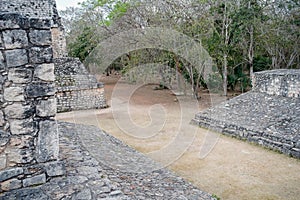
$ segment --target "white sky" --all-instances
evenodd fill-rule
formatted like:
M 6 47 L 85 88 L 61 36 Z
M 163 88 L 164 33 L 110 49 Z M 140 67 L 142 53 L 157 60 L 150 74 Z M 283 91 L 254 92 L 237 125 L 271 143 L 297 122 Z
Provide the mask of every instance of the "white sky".
M 68 7 L 74 7 L 78 6 L 78 4 L 77 6 L 78 2 L 82 2 L 85 0 L 56 0 L 57 8 L 59 10 L 65 10 L 67 6 Z

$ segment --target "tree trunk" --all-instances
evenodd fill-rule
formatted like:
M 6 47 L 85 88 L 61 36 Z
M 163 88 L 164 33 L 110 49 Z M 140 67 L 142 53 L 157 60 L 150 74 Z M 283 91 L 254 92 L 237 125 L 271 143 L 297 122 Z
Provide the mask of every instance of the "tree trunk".
M 224 54 L 223 61 L 223 95 L 226 96 L 227 96 L 227 87 L 228 83 L 227 78 L 228 73 L 227 68 L 227 54 Z

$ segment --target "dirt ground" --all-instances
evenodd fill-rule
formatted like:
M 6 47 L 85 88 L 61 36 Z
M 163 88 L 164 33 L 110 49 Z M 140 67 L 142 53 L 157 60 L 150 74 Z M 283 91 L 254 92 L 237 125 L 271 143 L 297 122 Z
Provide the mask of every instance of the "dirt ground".
M 169 90 L 154 90 L 155 85 L 146 85 L 139 88 L 125 83 L 116 84 L 117 78 L 104 78 L 106 96 L 110 107 L 102 110 L 75 111 L 68 113 L 61 113 L 56 116 L 58 120 L 99 126 L 103 130 L 118 138 L 130 146 L 158 161 L 203 190 L 224 199 L 300 199 L 300 161 L 286 156 L 236 139 L 210 132 L 190 124 L 193 115 L 199 111 L 209 107 L 212 98 L 217 101 L 222 101 L 218 95 L 210 95 L 206 92 L 202 93 L 198 102 L 189 97 L 177 97 Z M 130 89 L 135 92 L 128 95 Z M 158 103 L 160 107 L 152 107 Z M 115 99 L 116 103 L 110 99 Z

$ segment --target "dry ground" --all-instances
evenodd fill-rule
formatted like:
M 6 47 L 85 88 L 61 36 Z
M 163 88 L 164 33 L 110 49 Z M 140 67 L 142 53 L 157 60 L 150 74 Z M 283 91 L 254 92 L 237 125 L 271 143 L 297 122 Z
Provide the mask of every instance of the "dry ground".
M 76 111 L 68 113 L 62 113 L 57 116 L 58 120 L 95 125 L 123 141 L 137 150 L 146 154 L 193 183 L 201 189 L 212 194 L 215 194 L 222 199 L 299 199 L 300 195 L 300 161 L 272 151 L 235 139 L 209 132 L 207 130 L 199 128 L 189 124 L 194 114 L 197 113 L 197 107 L 189 106 L 196 102 L 189 97 L 178 97 L 178 99 L 168 90 L 153 90 L 154 85 L 147 85 L 135 90 L 127 106 L 126 101 L 126 91 L 135 86 L 123 83 L 118 86 L 121 92 L 114 96 L 122 106 L 119 108 L 112 107 L 102 110 Z M 211 96 L 207 93 L 201 93 L 202 98 L 197 102 L 198 111 L 206 108 L 210 106 L 210 98 L 219 99 L 218 95 Z M 136 130 L 141 130 L 151 123 L 154 128 L 163 125 L 155 134 L 150 137 L 146 138 L 142 135 L 137 135 Z M 116 78 L 103 79 L 106 85 L 105 87 L 108 103 L 111 105 L 112 92 L 115 86 Z M 213 146 L 215 139 L 214 135 L 219 137 L 214 147 L 205 158 L 200 158 L 201 147 L 204 142 L 213 142 L 209 147 Z M 124 124 L 118 124 L 115 119 L 120 120 L 127 116 L 120 113 L 125 109 L 129 108 L 131 122 L 136 123 L 133 125 L 129 124 L 124 127 Z M 152 113 L 154 118 L 149 117 L 149 110 L 153 104 L 159 104 L 163 107 L 162 112 L 158 112 Z M 180 113 L 182 107 L 185 114 Z

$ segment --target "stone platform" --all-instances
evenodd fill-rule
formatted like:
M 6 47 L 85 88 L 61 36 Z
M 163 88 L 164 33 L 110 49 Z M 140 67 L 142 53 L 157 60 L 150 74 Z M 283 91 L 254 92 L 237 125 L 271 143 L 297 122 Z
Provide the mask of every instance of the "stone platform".
M 146 199 L 165 200 L 170 199 L 183 200 L 187 199 L 192 200 L 214 199 L 209 194 L 202 191 L 173 173 L 163 168 L 158 168 L 159 166 L 155 162 L 134 150 L 115 138 L 92 126 L 79 125 L 61 122 L 58 124 L 60 137 L 60 160 L 65 161 L 66 175 L 54 178 L 42 186 L 31 188 L 26 188 L 12 191 L 0 194 L 0 200 L 7 200 L 16 199 L 21 200 L 80 199 L 90 200 L 91 199 L 135 199 L 139 200 Z
M 248 92 L 230 100 L 222 103 L 214 107 L 197 114 L 193 120 L 193 123 L 206 128 L 214 130 L 221 133 L 241 139 L 249 141 L 297 158 L 300 158 L 300 98 L 290 98 L 279 96 L 274 96 L 264 93 L 252 92 Z

